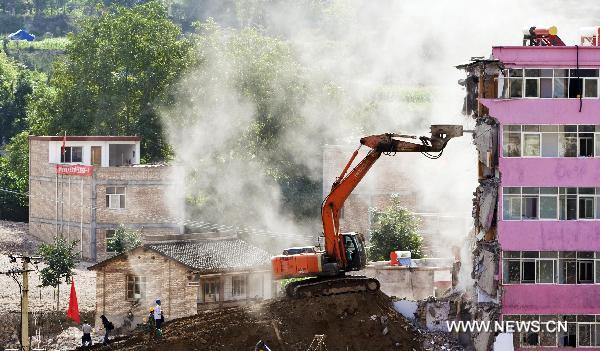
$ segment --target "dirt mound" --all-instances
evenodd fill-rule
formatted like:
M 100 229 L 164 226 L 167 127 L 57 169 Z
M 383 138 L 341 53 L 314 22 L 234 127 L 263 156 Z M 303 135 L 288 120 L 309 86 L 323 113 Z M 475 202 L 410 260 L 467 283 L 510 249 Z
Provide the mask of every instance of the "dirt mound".
M 202 312 L 197 315 L 167 322 L 163 327 L 164 335 L 160 338 L 156 338 L 147 331 L 138 331 L 133 336 L 113 344 L 113 349 L 124 350 L 253 350 L 258 340 L 263 340 L 273 350 L 306 351 L 316 334 L 326 334 L 325 344 L 327 350 L 359 351 L 372 350 L 398 350 L 406 351 L 421 350 L 422 338 L 404 318 L 394 311 L 389 298 L 381 293 L 375 295 L 362 293 L 303 299 L 279 299 L 266 302 L 249 307 L 238 307 Z

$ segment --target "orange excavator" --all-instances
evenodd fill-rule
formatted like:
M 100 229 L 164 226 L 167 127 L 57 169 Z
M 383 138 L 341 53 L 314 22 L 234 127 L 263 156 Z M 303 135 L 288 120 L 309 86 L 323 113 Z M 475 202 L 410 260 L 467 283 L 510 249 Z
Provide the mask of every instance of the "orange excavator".
M 419 137 L 407 135 L 388 134 L 374 135 L 361 138 L 359 149 L 355 150 L 339 177 L 334 181 L 331 191 L 322 204 L 323 235 L 325 240 L 325 251 L 320 251 L 310 247 L 291 248 L 284 250 L 284 254 L 276 256 L 271 259 L 274 279 L 302 278 L 286 284 L 286 294 L 290 297 L 306 297 L 364 291 L 375 292 L 379 290 L 380 284 L 376 279 L 360 276 L 346 275 L 347 272 L 361 270 L 366 266 L 367 260 L 363 234 L 353 233 L 340 233 L 340 213 L 345 201 L 382 154 L 392 154 L 400 152 L 420 152 L 431 159 L 440 157 L 449 140 L 463 135 L 462 125 L 431 125 L 431 137 Z M 349 172 L 348 171 L 357 156 L 362 144 L 370 149 L 366 156 Z M 419 140 L 420 143 L 406 141 L 401 139 Z

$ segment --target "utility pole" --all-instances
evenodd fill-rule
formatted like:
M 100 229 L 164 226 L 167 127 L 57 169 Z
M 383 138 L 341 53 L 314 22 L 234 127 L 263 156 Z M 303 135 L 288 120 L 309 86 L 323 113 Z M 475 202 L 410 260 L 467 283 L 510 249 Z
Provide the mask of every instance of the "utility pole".
M 9 255 L 10 262 L 16 263 L 18 258 L 22 264 L 22 269 L 12 269 L 4 272 L 0 272 L 0 274 L 4 274 L 12 277 L 19 286 L 21 293 L 21 351 L 30 351 L 29 326 L 29 302 L 28 298 L 29 288 L 29 283 L 28 278 L 29 272 L 34 271 L 28 267 L 32 260 L 34 265 L 39 263 L 42 257 L 37 257 L 18 255 Z M 16 275 L 22 275 L 22 281 L 20 282 Z

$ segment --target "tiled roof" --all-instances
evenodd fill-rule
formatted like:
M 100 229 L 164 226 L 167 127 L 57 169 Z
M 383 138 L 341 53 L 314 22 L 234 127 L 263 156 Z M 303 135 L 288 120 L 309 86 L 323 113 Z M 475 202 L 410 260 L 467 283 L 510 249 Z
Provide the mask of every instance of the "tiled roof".
M 152 243 L 146 244 L 145 246 L 177 261 L 191 268 L 201 271 L 215 271 L 248 269 L 268 266 L 270 263 L 270 254 L 264 250 L 239 239 L 226 239 L 220 240 L 183 241 Z

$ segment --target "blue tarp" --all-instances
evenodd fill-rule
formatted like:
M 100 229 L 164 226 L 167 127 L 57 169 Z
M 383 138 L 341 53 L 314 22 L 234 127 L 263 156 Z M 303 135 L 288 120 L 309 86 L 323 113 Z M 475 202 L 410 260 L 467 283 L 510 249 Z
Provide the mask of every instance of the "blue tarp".
M 21 29 L 16 32 L 9 35 L 8 38 L 12 40 L 21 40 L 32 41 L 35 39 L 35 35 L 33 35 L 22 29 Z

